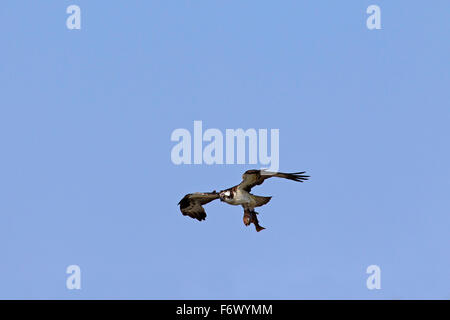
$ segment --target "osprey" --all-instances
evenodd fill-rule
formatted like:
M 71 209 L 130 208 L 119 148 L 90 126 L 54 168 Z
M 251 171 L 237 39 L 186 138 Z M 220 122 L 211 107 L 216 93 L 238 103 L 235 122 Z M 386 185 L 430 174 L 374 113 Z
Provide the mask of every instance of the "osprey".
M 267 197 L 263 196 L 257 196 L 250 193 L 251 189 L 256 185 L 260 185 L 267 179 L 273 177 L 283 178 L 299 182 L 303 182 L 309 178 L 304 172 L 289 173 L 275 172 L 271 172 L 264 170 L 248 170 L 243 174 L 241 183 L 228 189 L 217 192 L 216 191 L 204 193 L 198 192 L 185 195 L 178 204 L 183 215 L 202 221 L 206 219 L 206 212 L 202 206 L 216 199 L 218 199 L 231 205 L 241 205 L 244 210 L 243 222 L 247 226 L 254 223 L 257 233 L 265 228 L 260 226 L 254 208 L 262 206 L 266 204 L 271 200 L 271 196 Z

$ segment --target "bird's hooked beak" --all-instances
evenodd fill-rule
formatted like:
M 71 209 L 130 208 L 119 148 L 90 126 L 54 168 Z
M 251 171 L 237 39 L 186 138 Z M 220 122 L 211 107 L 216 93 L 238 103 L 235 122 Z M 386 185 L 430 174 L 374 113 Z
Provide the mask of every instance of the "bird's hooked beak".
M 225 201 L 229 196 L 230 198 L 230 191 L 228 190 L 224 191 L 220 191 L 219 193 L 219 197 L 221 201 Z

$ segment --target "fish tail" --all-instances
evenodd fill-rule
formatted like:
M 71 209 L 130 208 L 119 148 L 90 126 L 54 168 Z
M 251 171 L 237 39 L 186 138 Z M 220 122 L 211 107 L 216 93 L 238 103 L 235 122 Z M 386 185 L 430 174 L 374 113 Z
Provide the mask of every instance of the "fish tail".
M 265 228 L 259 225 L 259 222 L 257 216 L 258 213 L 255 211 L 253 211 L 252 214 L 252 221 L 255 226 L 257 232 L 261 232 L 260 231 L 265 229 Z
M 255 224 L 256 231 L 259 232 L 262 230 L 266 229 L 258 224 Z

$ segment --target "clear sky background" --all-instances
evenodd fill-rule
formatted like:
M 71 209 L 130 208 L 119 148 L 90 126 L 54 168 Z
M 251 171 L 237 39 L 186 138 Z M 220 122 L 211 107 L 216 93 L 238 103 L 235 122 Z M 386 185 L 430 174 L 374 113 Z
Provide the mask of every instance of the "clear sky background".
M 260 299 L 356 299 L 450 298 L 450 178 L 449 1 L 134 1 L 31 1 L 3 0 L 0 5 L 0 298 L 115 299 Z M 188 192 L 219 190 L 240 183 L 242 173 L 255 165 L 174 165 L 170 159 L 172 130 L 183 127 L 193 132 L 193 120 L 202 120 L 205 129 L 280 128 L 280 171 L 307 171 L 313 178 L 303 184 L 273 178 L 252 191 L 258 195 L 273 195 L 272 202 L 258 210 L 265 230 L 258 233 L 242 224 L 242 209 L 215 202 L 206 205 L 208 217 L 202 223 L 181 215 L 176 203 Z M 82 290 L 66 290 L 66 267 L 73 264 L 81 266 Z M 81 6 L 82 30 L 66 29 L 66 9 L 71 3 Z M 366 289 L 366 268 L 373 263 L 381 267 L 381 290 Z M 368 30 L 366 8 L 373 3 L 381 7 L 382 30 Z

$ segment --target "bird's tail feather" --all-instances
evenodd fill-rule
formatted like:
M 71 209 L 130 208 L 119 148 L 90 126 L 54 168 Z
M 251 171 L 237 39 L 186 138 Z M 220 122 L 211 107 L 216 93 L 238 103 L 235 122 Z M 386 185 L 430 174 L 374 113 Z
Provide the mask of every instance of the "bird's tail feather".
M 259 207 L 264 205 L 268 203 L 271 199 L 272 198 L 271 196 L 267 197 L 263 196 L 258 196 L 252 195 L 256 203 L 255 207 Z

